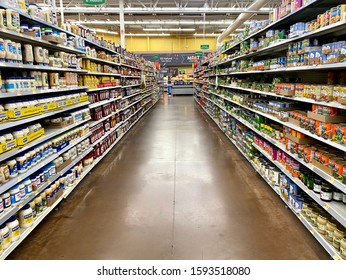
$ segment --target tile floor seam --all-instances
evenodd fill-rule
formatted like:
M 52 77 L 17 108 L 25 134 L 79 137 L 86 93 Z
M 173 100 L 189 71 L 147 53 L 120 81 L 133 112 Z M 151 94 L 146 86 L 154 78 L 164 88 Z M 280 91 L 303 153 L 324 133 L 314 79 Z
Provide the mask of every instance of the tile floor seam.
M 171 253 L 172 257 L 174 256 L 174 252 L 175 234 L 175 215 L 176 197 L 176 173 L 177 155 L 177 121 L 175 121 L 175 141 L 174 162 L 174 176 L 173 185 L 174 183 L 173 190 L 173 214 L 172 233 L 172 238 Z

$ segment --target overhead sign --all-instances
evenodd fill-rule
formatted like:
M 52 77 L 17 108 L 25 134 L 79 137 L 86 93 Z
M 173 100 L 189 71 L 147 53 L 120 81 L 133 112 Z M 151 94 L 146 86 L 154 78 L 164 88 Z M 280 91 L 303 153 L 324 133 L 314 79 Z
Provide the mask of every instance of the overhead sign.
M 194 54 L 196 54 L 196 56 L 202 56 L 204 54 L 200 51 L 198 51 Z
M 202 50 L 206 50 L 209 49 L 209 45 L 205 44 L 204 45 L 200 45 L 200 49 Z
M 195 62 L 200 58 L 194 53 L 164 53 L 160 54 L 143 54 L 140 56 L 147 60 L 152 61 L 156 61 L 160 63 L 162 67 L 171 66 L 185 66 L 189 65 L 189 66 L 194 62 Z
M 85 4 L 92 5 L 100 5 L 105 4 L 107 0 L 83 0 L 84 5 Z

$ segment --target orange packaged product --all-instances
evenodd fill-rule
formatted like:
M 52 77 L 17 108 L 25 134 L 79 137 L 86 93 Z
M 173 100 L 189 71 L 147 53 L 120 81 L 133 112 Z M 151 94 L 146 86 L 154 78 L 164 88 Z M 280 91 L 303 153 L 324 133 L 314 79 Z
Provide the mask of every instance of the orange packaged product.
M 299 139 L 301 139 L 305 138 L 306 135 L 298 131 L 296 133 L 297 135 L 295 136 Z
M 305 150 L 309 148 L 309 145 L 302 144 L 298 144 L 298 146 L 297 153 L 299 158 L 304 158 L 305 152 Z
M 318 135 L 325 139 L 330 139 L 332 135 L 332 124 L 330 123 L 322 123 L 321 121 L 320 128 L 320 135 Z
M 323 153 L 322 155 L 321 162 L 323 165 L 328 167 L 329 163 L 330 155 L 329 153 Z
M 314 156 L 316 149 L 313 147 L 306 147 L 304 150 L 304 157 L 303 155 L 304 160 L 306 163 L 310 163 L 314 157 Z
M 312 111 L 313 113 L 317 113 L 317 105 L 316 104 L 312 104 Z
M 333 175 L 336 179 L 341 180 L 342 178 L 342 177 L 344 166 L 346 166 L 346 161 L 337 161 L 335 164 Z
M 316 135 L 321 136 L 321 122 L 316 120 L 314 124 L 315 132 Z
M 321 163 L 322 161 L 322 154 L 321 150 L 316 150 L 314 153 L 314 157 L 313 158 L 317 161 Z
M 294 137 L 297 137 L 297 131 L 292 129 L 291 131 L 291 135 Z

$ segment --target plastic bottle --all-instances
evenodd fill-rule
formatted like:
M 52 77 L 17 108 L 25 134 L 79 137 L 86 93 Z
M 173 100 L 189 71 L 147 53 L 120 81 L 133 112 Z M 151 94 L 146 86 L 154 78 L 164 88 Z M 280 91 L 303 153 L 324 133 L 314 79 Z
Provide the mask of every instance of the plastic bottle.
M 1 62 L 5 61 L 6 55 L 5 44 L 3 39 L 1 37 L 0 39 L 0 62 Z
M 31 180 L 29 179 L 31 178 L 27 178 L 24 182 L 25 190 L 25 194 L 27 195 L 32 193 L 33 191 L 33 185 Z
M 17 186 L 19 187 L 19 191 L 21 199 L 25 198 L 26 194 L 26 187 L 24 183 L 21 183 Z
M 33 212 L 29 204 L 26 204 L 19 212 L 19 224 L 21 228 L 27 228 L 32 226 L 33 222 Z
M 18 219 L 17 221 L 16 216 L 12 216 L 6 223 L 6 227 L 7 226 L 9 230 L 10 236 L 12 242 L 17 241 L 20 237 L 20 229 Z
M 2 237 L 3 243 L 3 249 L 6 249 L 10 246 L 11 242 L 10 234 L 9 229 L 6 225 L 7 224 L 2 224 L 0 227 L 0 232 Z
M 4 46 L 6 54 L 5 58 L 7 62 L 11 62 L 12 60 L 12 41 L 10 40 L 4 40 Z
M 13 159 L 8 161 L 7 160 L 6 164 L 8 167 L 9 173 L 9 177 L 12 178 L 13 178 L 19 175 L 18 174 L 17 164 L 16 160 Z
M 6 12 L 6 24 L 8 29 L 13 31 L 17 31 L 18 19 L 17 13 L 11 9 L 7 9 Z
M 17 157 L 16 157 L 18 173 L 25 173 L 27 170 L 27 163 L 26 156 L 22 155 L 21 155 Z
M 42 72 L 42 85 L 43 89 L 49 89 L 48 73 L 46 72 Z
M 24 45 L 23 60 L 24 64 L 28 64 L 32 65 L 34 61 L 33 50 L 33 49 L 31 44 L 26 44 Z M 33 72 L 35 72 L 34 70 Z
M 23 59 L 22 52 L 22 48 L 20 43 L 17 43 L 17 59 L 19 63 L 22 63 Z
M 32 27 L 32 31 L 35 32 L 35 37 L 41 39 L 41 34 L 42 36 L 41 31 L 41 29 L 39 25 L 35 25 Z
M 3 200 L 4 210 L 9 209 L 7 208 L 11 207 L 12 203 L 11 202 L 11 196 L 9 192 L 5 192 L 7 193 L 3 193 L 1 196 L 1 197 Z
M 34 53 L 35 61 L 38 65 L 42 65 L 44 62 L 44 51 L 42 47 L 37 46 L 37 47 L 34 48 Z
M 0 9 L 0 28 L 2 29 L 6 29 L 7 27 L 6 14 L 6 10 L 2 9 Z
M 37 196 L 35 199 L 35 208 L 37 215 L 41 214 L 42 210 L 43 212 L 43 207 L 42 200 L 41 196 Z

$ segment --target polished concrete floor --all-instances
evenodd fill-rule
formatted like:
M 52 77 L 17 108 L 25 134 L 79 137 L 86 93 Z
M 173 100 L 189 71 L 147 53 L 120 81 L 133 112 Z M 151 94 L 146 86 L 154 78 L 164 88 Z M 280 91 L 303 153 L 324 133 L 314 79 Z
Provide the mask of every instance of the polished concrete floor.
M 10 256 L 9 259 L 329 259 L 327 253 L 263 180 L 258 176 L 250 165 L 194 101 L 191 96 L 170 98 L 166 96 L 148 115 L 144 117 L 78 187 L 73 193 L 54 210 Z

